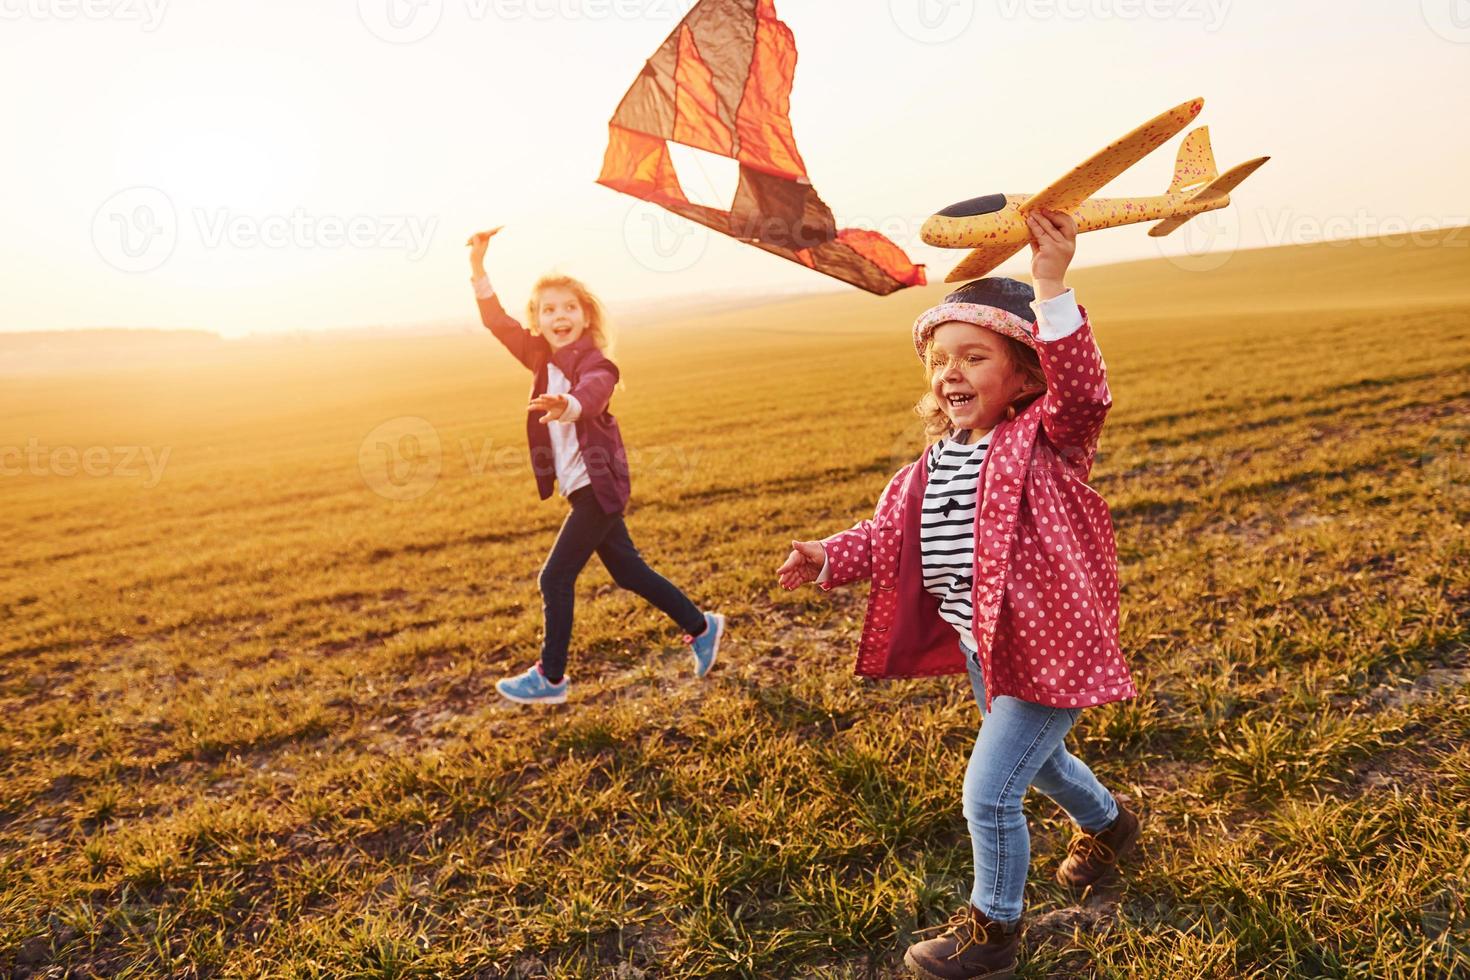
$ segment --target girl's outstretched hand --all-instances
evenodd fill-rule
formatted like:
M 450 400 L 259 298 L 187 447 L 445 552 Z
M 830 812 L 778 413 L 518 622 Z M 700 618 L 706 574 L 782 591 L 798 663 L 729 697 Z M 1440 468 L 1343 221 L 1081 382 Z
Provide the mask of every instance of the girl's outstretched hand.
M 1053 298 L 1065 292 L 1064 277 L 1075 253 L 1077 230 L 1075 220 L 1068 214 L 1048 209 L 1039 209 L 1025 215 L 1027 226 L 1031 234 L 1032 276 L 1037 298 L 1043 300 Z
M 471 248 L 470 259 L 472 270 L 478 277 L 484 275 L 484 267 L 483 263 L 488 247 L 489 242 L 504 226 L 498 226 L 487 231 L 478 232 L 470 236 L 466 243 Z
M 815 541 L 793 541 L 791 554 L 777 571 L 779 583 L 788 590 L 792 590 L 805 583 L 815 582 L 826 560 L 824 549 L 821 544 Z
M 569 407 L 569 403 L 565 395 L 556 395 L 544 394 L 531 400 L 528 406 L 528 410 L 539 410 L 545 413 L 540 417 L 539 421 L 544 424 L 559 420 Z

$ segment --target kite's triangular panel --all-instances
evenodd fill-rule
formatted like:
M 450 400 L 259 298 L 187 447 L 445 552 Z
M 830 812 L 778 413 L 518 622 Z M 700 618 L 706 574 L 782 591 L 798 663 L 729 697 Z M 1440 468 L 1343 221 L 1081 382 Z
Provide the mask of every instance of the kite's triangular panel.
M 922 265 L 911 262 L 903 250 L 879 233 L 857 229 L 838 229 L 832 213 L 812 188 L 789 121 L 790 95 L 797 56 L 793 34 L 776 15 L 774 0 L 700 0 L 659 47 L 624 96 L 609 123 L 609 141 L 598 183 L 648 201 L 721 232 L 879 295 L 926 282 Z M 691 203 L 682 190 L 668 150 L 669 140 L 739 161 L 740 180 L 728 212 Z

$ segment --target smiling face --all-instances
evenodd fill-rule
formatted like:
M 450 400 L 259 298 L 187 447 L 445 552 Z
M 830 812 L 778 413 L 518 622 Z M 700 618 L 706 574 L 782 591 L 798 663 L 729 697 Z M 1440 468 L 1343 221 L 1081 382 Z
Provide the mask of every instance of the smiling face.
M 549 286 L 542 289 L 537 297 L 536 310 L 538 333 L 548 341 L 555 351 L 579 339 L 588 326 L 586 312 L 574 291 L 563 287 Z
M 1035 388 L 1021 368 L 1015 363 L 1004 337 L 992 331 L 970 323 L 951 321 L 940 324 L 931 335 L 926 357 L 932 393 L 955 429 L 968 429 L 980 433 L 988 431 L 1005 418 L 1006 410 L 1020 395 Z

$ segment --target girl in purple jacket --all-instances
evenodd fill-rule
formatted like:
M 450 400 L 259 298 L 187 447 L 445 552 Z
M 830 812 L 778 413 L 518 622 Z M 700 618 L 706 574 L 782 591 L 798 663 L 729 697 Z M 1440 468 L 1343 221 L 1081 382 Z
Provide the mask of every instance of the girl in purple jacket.
M 714 663 L 725 626 L 724 616 L 699 610 L 684 593 L 648 566 L 632 541 L 622 515 L 631 494 L 627 457 L 609 402 L 620 373 L 606 354 L 609 343 L 601 304 L 577 279 L 545 276 L 533 287 L 527 310 L 529 330 L 505 312 L 486 275 L 483 256 L 498 228 L 470 237 L 472 280 L 484 326 L 533 374 L 532 397 L 527 409 L 527 430 L 532 468 L 542 500 L 552 496 L 553 479 L 572 507 L 538 576 L 545 617 L 545 632 L 539 661 L 525 672 L 496 682 L 499 694 L 516 703 L 565 703 L 569 684 L 565 671 L 573 617 L 575 580 L 595 552 L 618 585 L 642 596 L 673 619 L 685 632 L 698 678 L 703 678 Z

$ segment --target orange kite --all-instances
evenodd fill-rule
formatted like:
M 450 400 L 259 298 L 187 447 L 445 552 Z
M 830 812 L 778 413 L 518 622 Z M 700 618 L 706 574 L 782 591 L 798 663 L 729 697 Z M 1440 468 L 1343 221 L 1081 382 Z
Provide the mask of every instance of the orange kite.
M 876 231 L 837 228 L 832 212 L 813 189 L 796 144 L 789 116 L 789 100 L 797 54 L 793 34 L 775 13 L 774 0 L 702 0 L 694 6 L 644 66 L 609 122 L 610 138 L 598 183 L 653 203 L 700 224 L 881 296 L 925 281 L 924 268 L 911 262 L 901 248 Z M 739 163 L 739 182 L 729 211 L 691 203 L 683 192 L 669 154 L 669 140 L 726 157 Z

